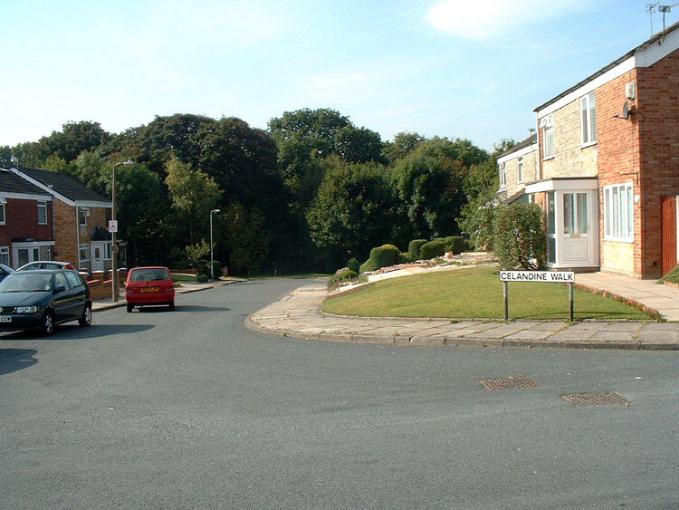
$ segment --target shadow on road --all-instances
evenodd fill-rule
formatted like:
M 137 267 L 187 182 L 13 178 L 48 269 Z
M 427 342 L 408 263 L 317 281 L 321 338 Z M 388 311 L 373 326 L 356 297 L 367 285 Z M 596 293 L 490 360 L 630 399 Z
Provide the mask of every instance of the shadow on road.
M 87 340 L 100 338 L 106 336 L 118 334 L 130 334 L 144 332 L 156 327 L 151 324 L 121 324 L 117 325 L 109 324 L 94 324 L 87 328 L 82 328 L 77 325 L 66 324 L 57 326 L 53 335 L 48 337 L 43 336 L 39 331 L 19 331 L 0 336 L 0 341 L 5 341 L 27 339 L 38 339 L 50 341 L 59 340 Z
M 4 349 L 0 348 L 0 376 L 26 368 L 30 367 L 39 361 L 33 357 L 38 351 L 34 349 Z
M 136 310 L 142 313 L 167 313 L 188 312 L 192 312 L 196 313 L 205 312 L 231 311 L 231 309 L 226 307 L 218 307 L 199 305 L 177 305 L 174 312 L 170 312 L 166 306 L 150 307 L 143 307 Z

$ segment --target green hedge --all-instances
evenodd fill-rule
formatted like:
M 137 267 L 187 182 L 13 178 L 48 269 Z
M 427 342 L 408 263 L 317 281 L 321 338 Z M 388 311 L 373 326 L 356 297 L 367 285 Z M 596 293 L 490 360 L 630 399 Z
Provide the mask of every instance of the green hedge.
M 412 256 L 415 261 L 421 258 L 421 247 L 429 241 L 425 239 L 415 239 L 409 242 L 408 249 L 408 253 Z
M 343 269 L 329 278 L 328 283 L 328 288 L 335 288 L 341 283 L 353 280 L 359 275 L 354 271 L 350 269 Z
M 460 236 L 449 236 L 444 238 L 446 245 L 446 251 L 452 251 L 454 255 L 456 255 L 468 250 L 468 245 L 467 240 Z
M 415 261 L 416 260 L 414 256 L 408 252 L 401 252 L 399 258 L 399 263 L 405 264 L 406 263 L 411 263 Z
M 426 260 L 430 259 L 444 255 L 446 251 L 448 246 L 444 238 L 436 238 L 424 244 L 423 244 L 420 250 L 421 258 Z
M 347 267 L 351 270 L 357 273 L 360 271 L 360 262 L 355 258 L 350 258 L 347 263 Z
M 546 251 L 546 234 L 543 219 L 543 210 L 536 204 L 515 204 L 499 207 L 496 216 L 494 249 L 502 269 L 527 269 L 532 270 L 539 269 L 544 266 Z
M 371 250 L 369 259 L 360 266 L 360 272 L 363 273 L 369 271 L 374 271 L 380 268 L 398 264 L 400 257 L 400 250 L 395 246 L 390 244 L 386 244 L 379 247 L 376 247 Z

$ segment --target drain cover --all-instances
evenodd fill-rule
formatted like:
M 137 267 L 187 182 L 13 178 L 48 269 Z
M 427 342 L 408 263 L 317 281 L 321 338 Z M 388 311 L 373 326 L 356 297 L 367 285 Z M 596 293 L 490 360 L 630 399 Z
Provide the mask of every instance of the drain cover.
M 516 388 L 523 389 L 535 388 L 537 385 L 534 381 L 524 376 L 509 376 L 509 377 L 490 379 L 484 379 L 480 380 L 481 384 L 489 391 L 493 391 Z
M 628 406 L 632 403 L 619 394 L 614 392 L 594 392 L 592 393 L 583 393 L 562 395 L 561 398 L 565 401 L 578 406 L 590 406 L 613 405 L 623 405 Z

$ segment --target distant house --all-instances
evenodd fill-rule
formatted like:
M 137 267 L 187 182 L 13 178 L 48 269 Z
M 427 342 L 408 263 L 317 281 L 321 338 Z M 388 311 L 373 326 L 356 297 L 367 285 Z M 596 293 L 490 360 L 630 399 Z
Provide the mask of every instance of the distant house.
M 519 183 L 508 176 L 506 188 L 510 196 L 513 185 L 544 208 L 547 228 L 548 264 L 551 268 L 598 269 L 643 278 L 656 278 L 672 269 L 677 263 L 677 216 L 679 196 L 679 22 L 668 28 L 535 109 L 538 132 L 536 176 Z M 507 171 L 507 165 L 519 155 L 514 153 L 501 157 L 498 172 Z
M 54 220 L 54 250 L 52 254 L 54 259 L 71 263 L 81 270 L 90 272 L 111 269 L 111 237 L 107 230 L 108 221 L 111 216 L 112 204 L 109 199 L 89 189 L 77 179 L 62 173 L 38 169 L 23 168 L 19 169 L 13 168 L 9 170 L 16 176 L 52 197 Z
M 10 171 L 0 169 L 0 262 L 16 269 L 20 266 L 35 260 L 51 260 L 55 242 L 53 235 L 53 203 L 51 194 L 19 177 Z
M 533 134 L 504 153 L 497 160 L 499 168 L 500 186 L 498 193 L 498 199 L 504 203 L 525 202 L 532 198 L 525 193 L 525 184 L 537 181 L 538 171 L 538 161 L 537 154 L 538 150 L 537 135 Z

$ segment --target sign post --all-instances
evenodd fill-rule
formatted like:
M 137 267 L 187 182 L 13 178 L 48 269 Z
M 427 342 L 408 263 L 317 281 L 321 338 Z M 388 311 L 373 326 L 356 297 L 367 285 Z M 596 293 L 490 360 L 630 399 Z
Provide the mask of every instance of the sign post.
M 571 271 L 510 271 L 500 270 L 500 279 L 503 283 L 504 313 L 504 320 L 509 321 L 509 297 L 508 282 L 531 282 L 554 283 L 564 283 L 568 284 L 569 308 L 569 321 L 574 321 L 574 292 L 573 287 L 575 280 L 575 273 Z

